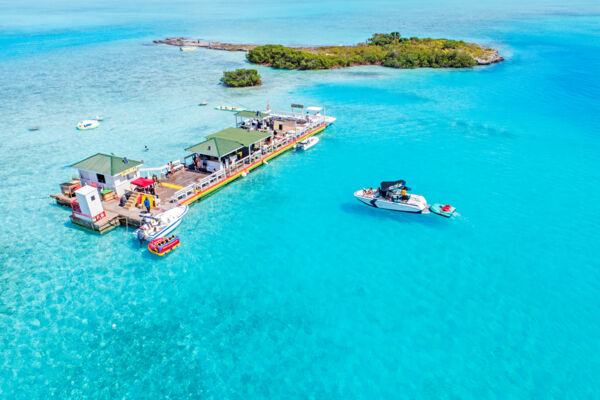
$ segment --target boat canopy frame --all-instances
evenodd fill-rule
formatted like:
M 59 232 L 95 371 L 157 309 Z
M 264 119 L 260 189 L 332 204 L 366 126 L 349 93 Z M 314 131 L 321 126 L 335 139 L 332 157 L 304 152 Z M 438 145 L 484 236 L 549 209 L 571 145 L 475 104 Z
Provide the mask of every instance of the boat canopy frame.
M 380 190 L 382 193 L 386 193 L 392 190 L 399 189 L 404 189 L 408 190 L 410 189 L 405 186 L 407 181 L 403 180 L 397 180 L 395 181 L 385 181 L 381 182 L 380 186 Z

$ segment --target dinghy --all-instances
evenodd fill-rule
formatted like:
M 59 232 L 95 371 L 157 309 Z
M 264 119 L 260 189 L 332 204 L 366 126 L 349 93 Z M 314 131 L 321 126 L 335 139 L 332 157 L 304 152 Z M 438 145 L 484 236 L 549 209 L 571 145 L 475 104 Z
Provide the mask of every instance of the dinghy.
M 100 124 L 97 120 L 83 120 L 77 124 L 77 130 L 89 130 L 93 129 L 98 128 Z
M 456 208 L 451 206 L 452 205 L 432 204 L 434 205 L 430 206 L 430 211 L 436 214 L 446 217 L 451 217 L 455 214 L 456 210 Z

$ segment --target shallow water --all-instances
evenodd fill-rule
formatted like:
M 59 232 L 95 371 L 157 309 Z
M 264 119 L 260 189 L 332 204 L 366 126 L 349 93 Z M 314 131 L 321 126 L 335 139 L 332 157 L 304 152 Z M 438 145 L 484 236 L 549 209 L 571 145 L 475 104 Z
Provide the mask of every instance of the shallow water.
M 600 277 L 595 247 L 600 226 L 592 206 L 598 203 L 600 56 L 598 5 L 588 1 L 565 6 L 557 2 L 407 3 L 335 2 L 293 3 L 241 2 L 231 6 L 146 3 L 93 5 L 69 2 L 43 6 L 0 4 L 0 152 L 4 167 L 0 171 L 1 241 L 6 244 L 0 267 L 0 393 L 3 398 L 430 398 L 594 398 L 599 396 Z M 183 148 L 234 122 L 232 114 L 212 110 L 218 104 L 286 109 L 290 103 L 323 104 L 338 120 L 307 153 L 289 153 L 193 207 L 178 230 L 183 246 L 161 260 L 138 248 L 123 228 L 100 237 L 73 228 L 66 210 L 53 205 L 47 196 L 74 172 L 67 166 L 98 151 L 142 159 L 151 167 L 184 156 Z M 350 43 L 365 39 L 374 31 L 400 30 L 405 36 L 430 35 L 472 40 L 499 47 L 507 62 L 471 70 L 395 70 L 368 66 L 334 71 L 276 71 L 260 67 L 263 87 L 235 90 L 216 85 L 223 70 L 244 66 L 244 54 L 201 50 L 184 54 L 172 47 L 148 45 L 152 39 L 185 34 L 204 38 L 243 42 L 275 41 L 293 44 Z M 430 201 L 454 204 L 461 215 L 451 221 L 437 216 L 388 213 L 362 206 L 351 195 L 354 190 L 401 177 Z M 99 114 L 106 118 L 99 130 L 75 132 L 75 122 Z

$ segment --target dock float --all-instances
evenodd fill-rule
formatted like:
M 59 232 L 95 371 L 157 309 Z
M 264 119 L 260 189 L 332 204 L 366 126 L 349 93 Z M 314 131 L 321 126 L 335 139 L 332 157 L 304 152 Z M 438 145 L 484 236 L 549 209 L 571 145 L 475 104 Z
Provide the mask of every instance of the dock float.
M 182 161 L 176 160 L 156 168 L 143 168 L 143 162 L 117 156 L 98 153 L 72 165 L 79 173 L 79 178 L 61 184 L 61 193 L 51 195 L 58 204 L 72 209 L 71 222 L 93 232 L 106 233 L 118 226 L 137 228 L 143 224 L 148 216 L 156 217 L 160 213 L 180 205 L 191 205 L 215 193 L 224 187 L 292 149 L 300 141 L 321 133 L 336 119 L 321 113 L 323 108 L 294 104 L 292 108 L 302 112 L 260 112 L 242 111 L 235 114 L 236 125 L 207 136 L 205 140 L 184 150 L 189 153 Z

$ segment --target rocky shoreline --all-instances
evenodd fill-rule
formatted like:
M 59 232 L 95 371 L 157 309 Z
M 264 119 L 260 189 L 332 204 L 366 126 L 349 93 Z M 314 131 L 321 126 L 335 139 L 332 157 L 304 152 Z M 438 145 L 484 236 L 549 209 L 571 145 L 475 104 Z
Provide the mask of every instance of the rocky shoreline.
M 197 39 L 193 39 L 182 37 L 177 37 L 175 38 L 168 38 L 161 40 L 154 40 L 153 43 L 157 44 L 161 44 L 179 47 L 194 47 L 205 48 L 214 50 L 247 52 L 261 45 L 247 44 L 236 44 L 220 42 L 208 42 Z M 481 45 L 477 45 L 482 49 L 492 50 L 482 57 L 472 56 L 478 65 L 489 65 L 504 61 L 504 59 L 499 53 L 497 49 L 491 49 Z M 297 47 L 289 46 L 293 49 L 309 51 L 317 49 L 320 47 Z M 373 63 L 371 64 L 355 64 L 358 65 L 381 65 L 381 63 Z M 268 66 L 270 64 L 262 64 Z

